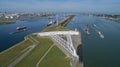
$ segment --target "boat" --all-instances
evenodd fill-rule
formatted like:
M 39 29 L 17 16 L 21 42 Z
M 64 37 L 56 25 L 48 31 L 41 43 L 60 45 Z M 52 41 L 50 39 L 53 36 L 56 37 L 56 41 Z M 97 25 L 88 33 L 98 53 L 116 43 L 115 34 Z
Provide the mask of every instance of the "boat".
M 95 27 L 96 27 L 95 23 L 94 26 Z
M 17 27 L 16 29 L 17 31 L 22 30 L 26 30 L 28 28 L 25 26 L 21 27 Z
M 55 20 L 51 20 L 48 24 L 47 26 L 50 26 L 56 23 L 56 21 Z
M 53 24 L 53 23 L 54 22 L 50 21 L 47 26 L 49 26 Z
M 98 33 L 102 39 L 103 38 L 104 38 L 103 34 L 99 31 Z
M 50 22 L 46 25 L 49 26 L 53 25 L 57 23 L 58 23 L 58 15 L 55 21 L 53 18 L 53 17 L 48 18 L 50 19 Z
M 86 34 L 89 35 L 90 35 L 88 24 L 87 23 L 85 30 Z
M 25 30 L 28 28 L 25 26 L 22 27 L 16 27 L 16 31 L 12 32 L 9 33 L 12 34 L 23 32 L 28 30 Z

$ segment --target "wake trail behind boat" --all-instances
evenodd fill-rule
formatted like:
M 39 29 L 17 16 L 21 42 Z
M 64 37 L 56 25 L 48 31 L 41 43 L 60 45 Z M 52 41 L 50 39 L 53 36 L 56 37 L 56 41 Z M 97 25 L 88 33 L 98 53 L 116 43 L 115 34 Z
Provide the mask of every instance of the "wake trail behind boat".
M 23 32 L 28 31 L 25 29 L 23 30 L 11 32 L 8 34 L 13 34 Z

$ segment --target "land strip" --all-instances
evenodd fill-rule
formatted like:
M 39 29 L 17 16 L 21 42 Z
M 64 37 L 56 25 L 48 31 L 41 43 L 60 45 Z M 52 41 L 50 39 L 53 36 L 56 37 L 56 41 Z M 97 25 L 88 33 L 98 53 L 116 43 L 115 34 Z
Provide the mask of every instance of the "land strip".
M 10 22 L 6 21 L 8 22 L 0 22 L 0 25 L 7 24 L 14 24 L 16 22 Z

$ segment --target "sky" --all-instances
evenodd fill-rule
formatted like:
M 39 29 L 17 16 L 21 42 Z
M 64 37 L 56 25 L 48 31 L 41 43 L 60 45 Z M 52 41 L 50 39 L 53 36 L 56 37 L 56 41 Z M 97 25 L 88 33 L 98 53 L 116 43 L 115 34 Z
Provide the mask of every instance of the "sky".
M 98 12 L 113 13 L 120 13 L 120 0 L 0 0 L 0 11 L 8 10 L 8 11 L 12 10 L 10 11 L 19 11 L 21 10 L 26 11 L 54 11 L 69 12 L 96 12 L 100 13 Z

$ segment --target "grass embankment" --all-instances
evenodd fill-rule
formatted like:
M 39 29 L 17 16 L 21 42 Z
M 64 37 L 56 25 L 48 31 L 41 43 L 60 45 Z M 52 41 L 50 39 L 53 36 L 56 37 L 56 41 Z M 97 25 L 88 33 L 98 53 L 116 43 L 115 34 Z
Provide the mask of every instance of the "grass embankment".
M 66 58 L 65 54 L 62 52 L 61 51 L 57 46 L 54 46 L 43 60 L 39 65 L 39 67 L 70 67 L 70 59 L 68 58 Z
M 24 58 L 21 62 L 16 65 L 16 67 L 36 67 L 36 65 L 39 60 L 49 48 L 52 44 L 53 46 L 53 42 L 49 39 L 45 38 L 40 38 L 36 37 L 37 40 L 40 41 L 40 44 L 38 45 L 37 46 L 32 52 L 31 50 L 31 53 Z
M 66 31 L 70 30 L 62 26 L 56 26 L 54 27 L 48 27 L 43 30 L 43 32 L 56 31 Z
M 55 44 L 49 39 L 47 38 L 37 37 L 33 37 L 37 39 L 36 40 L 40 41 L 40 44 L 38 45 L 37 46 L 31 53 L 24 58 L 24 60 L 23 60 L 19 63 L 15 66 L 17 67 L 36 67 L 36 65 L 38 62 L 43 56 L 49 48 L 53 45 Z M 70 67 L 70 61 L 68 58 L 64 58 L 66 57 L 64 53 L 61 51 L 60 50 L 57 46 L 54 46 L 43 60 L 40 64 L 39 67 Z
M 32 46 L 32 42 L 29 40 L 26 40 L 22 41 L 22 42 L 17 44 L 11 48 L 0 54 L 0 67 L 6 67 L 12 62 L 25 52 L 26 48 L 30 46 L 31 44 Z

